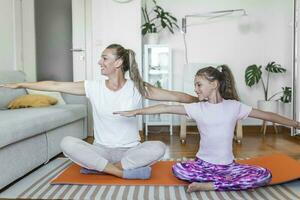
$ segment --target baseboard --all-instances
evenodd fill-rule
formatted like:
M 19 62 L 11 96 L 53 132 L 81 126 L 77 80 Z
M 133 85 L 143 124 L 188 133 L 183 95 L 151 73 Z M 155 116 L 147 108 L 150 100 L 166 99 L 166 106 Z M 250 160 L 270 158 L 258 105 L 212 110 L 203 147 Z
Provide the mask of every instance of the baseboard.
M 257 125 L 243 125 L 243 132 L 246 133 L 256 133 L 260 132 L 261 128 L 261 126 Z M 165 125 L 160 125 L 162 126 L 148 126 L 149 132 L 160 132 L 158 133 L 165 132 L 169 132 L 169 126 Z M 198 131 L 197 126 L 193 126 L 189 125 L 191 126 L 187 126 L 187 134 L 198 134 Z M 290 133 L 290 128 L 283 126 L 277 125 L 279 132 Z M 270 133 L 275 133 L 275 131 L 272 125 L 267 125 L 267 132 Z M 180 126 L 176 125 L 174 126 L 173 127 L 173 132 L 175 133 L 179 133 L 180 131 Z M 141 135 L 143 132 L 144 131 L 140 131 Z
M 154 133 L 160 133 L 169 132 L 169 126 L 165 125 L 160 125 L 162 126 L 149 126 L 149 132 Z M 261 128 L 261 126 L 255 125 L 243 125 L 243 132 L 246 133 L 256 133 L 260 132 Z M 198 134 L 198 131 L 197 126 L 187 126 L 187 134 Z M 277 127 L 280 133 L 281 132 L 287 133 L 289 134 L 291 130 L 287 127 L 278 125 Z M 267 133 L 275 133 L 275 131 L 272 125 L 267 125 Z M 178 124 L 177 126 L 173 126 L 173 133 L 178 134 L 179 134 L 180 130 L 180 126 Z M 85 139 L 83 139 L 89 143 L 93 143 L 93 136 L 89 136 Z M 140 134 L 144 134 L 144 130 L 140 130 L 139 132 Z

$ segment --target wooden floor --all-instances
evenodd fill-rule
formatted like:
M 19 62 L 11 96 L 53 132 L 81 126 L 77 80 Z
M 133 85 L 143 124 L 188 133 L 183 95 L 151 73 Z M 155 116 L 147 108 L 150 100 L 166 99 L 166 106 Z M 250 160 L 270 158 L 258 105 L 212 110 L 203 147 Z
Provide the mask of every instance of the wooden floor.
M 241 144 L 234 142 L 233 147 L 234 154 L 236 158 L 240 158 L 253 157 L 263 155 L 268 155 L 279 152 L 284 153 L 300 161 L 300 137 L 298 136 L 290 137 L 289 129 L 283 128 L 280 129 L 278 134 L 275 134 L 271 127 L 268 127 L 266 135 L 264 137 L 259 131 L 259 127 L 251 126 L 244 126 L 243 129 L 244 135 Z M 164 158 L 180 158 L 185 157 L 190 158 L 194 158 L 199 146 L 199 134 L 188 134 L 186 140 L 186 144 L 180 144 L 179 131 L 178 127 L 174 129 L 174 133 L 171 137 L 165 128 L 155 127 L 150 132 L 146 138 L 143 133 L 142 135 L 141 133 L 142 141 L 149 140 L 159 140 L 163 142 L 167 145 L 167 150 Z M 93 138 L 89 137 L 87 141 L 92 143 Z
M 260 132 L 260 127 L 250 126 L 243 126 L 244 136 L 240 144 L 233 142 L 233 148 L 234 154 L 236 158 L 246 158 L 258 156 L 263 155 L 268 155 L 279 152 L 284 153 L 300 161 L 300 136 L 291 137 L 288 129 L 279 128 L 279 133 L 276 135 L 272 128 L 268 127 L 266 135 L 264 137 Z M 199 141 L 200 139 L 198 134 L 188 134 L 186 140 L 186 144 L 181 144 L 179 136 L 179 127 L 176 127 L 172 136 L 171 137 L 165 127 L 155 127 L 150 130 L 148 137 L 144 137 L 144 135 L 142 132 L 141 135 L 142 141 L 149 140 L 159 140 L 165 143 L 167 147 L 165 158 L 180 158 L 184 157 L 189 158 L 194 158 L 199 146 Z M 93 137 L 88 137 L 86 140 L 87 142 L 92 143 L 94 139 Z M 196 131 L 196 127 L 188 127 L 187 131 Z M 4 190 L 22 178 L 20 178 L 1 190 L 0 192 Z M 62 153 L 56 157 L 65 157 Z

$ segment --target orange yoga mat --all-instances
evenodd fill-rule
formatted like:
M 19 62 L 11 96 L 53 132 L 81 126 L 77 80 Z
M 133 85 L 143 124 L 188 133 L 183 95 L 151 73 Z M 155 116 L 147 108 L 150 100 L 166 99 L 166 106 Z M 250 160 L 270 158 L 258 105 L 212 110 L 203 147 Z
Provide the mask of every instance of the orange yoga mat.
M 127 180 L 108 175 L 88 175 L 80 174 L 80 166 L 73 164 L 69 167 L 61 174 L 50 183 L 53 184 L 67 184 L 90 185 L 153 185 L 170 186 L 187 185 L 187 182 L 178 180 L 172 173 L 171 167 L 176 161 L 160 161 L 152 166 L 152 172 L 151 179 L 145 180 Z M 236 162 L 240 163 L 261 166 L 267 168 L 271 171 L 273 176 L 272 180 L 270 184 L 278 184 L 294 180 L 300 178 L 300 162 L 286 155 L 282 154 L 271 154 L 273 155 L 263 156 L 259 157 L 245 160 L 240 160 Z

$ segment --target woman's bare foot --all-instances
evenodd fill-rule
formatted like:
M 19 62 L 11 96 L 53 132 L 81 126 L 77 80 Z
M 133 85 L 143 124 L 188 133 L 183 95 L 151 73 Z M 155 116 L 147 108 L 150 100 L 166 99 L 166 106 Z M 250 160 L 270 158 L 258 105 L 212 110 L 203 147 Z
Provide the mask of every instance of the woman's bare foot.
M 215 190 L 214 185 L 212 182 L 206 183 L 196 182 L 194 182 L 188 185 L 187 193 L 188 192 L 202 191 Z

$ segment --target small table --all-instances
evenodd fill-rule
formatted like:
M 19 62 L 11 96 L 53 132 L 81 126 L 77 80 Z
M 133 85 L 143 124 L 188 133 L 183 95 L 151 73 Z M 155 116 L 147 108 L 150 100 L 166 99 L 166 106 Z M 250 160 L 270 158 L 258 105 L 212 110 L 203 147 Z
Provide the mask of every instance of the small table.
M 262 126 L 260 132 L 263 132 L 263 135 L 265 135 L 267 127 L 267 121 L 263 120 Z M 278 132 L 278 130 L 276 125 L 273 121 L 272 124 L 274 128 L 276 135 Z

